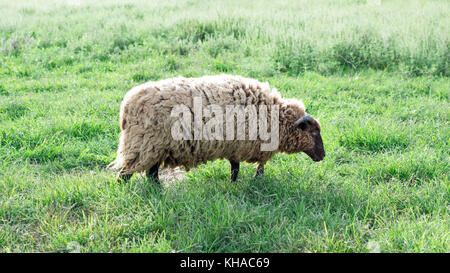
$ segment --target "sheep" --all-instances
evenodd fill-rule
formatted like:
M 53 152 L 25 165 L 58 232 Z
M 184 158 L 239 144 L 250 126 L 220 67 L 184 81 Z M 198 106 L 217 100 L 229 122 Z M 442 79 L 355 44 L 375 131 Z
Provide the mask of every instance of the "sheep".
M 319 122 L 305 112 L 305 105 L 298 99 L 282 98 L 275 88 L 271 89 L 268 83 L 263 83 L 253 79 L 224 74 L 215 76 L 205 76 L 198 78 L 188 78 L 180 77 L 145 83 L 133 88 L 125 95 L 120 107 L 120 130 L 119 145 L 116 158 L 108 167 L 119 169 L 117 181 L 126 181 L 136 172 L 146 172 L 147 177 L 158 181 L 158 171 L 160 167 L 172 168 L 183 166 L 186 170 L 215 159 L 228 159 L 231 166 L 231 181 L 236 181 L 239 171 L 240 162 L 257 163 L 255 178 L 264 175 L 264 164 L 278 152 L 290 154 L 304 152 L 314 161 L 320 161 L 326 156 L 320 132 L 321 128 Z M 227 138 L 213 136 L 222 130 L 223 123 L 207 132 L 198 127 L 195 120 L 199 107 L 206 111 L 199 114 L 205 114 L 209 104 L 215 106 L 215 110 L 226 112 L 231 106 L 247 107 L 244 113 L 245 118 L 235 123 L 226 124 Z M 279 140 L 272 149 L 263 149 L 263 145 L 267 145 L 267 135 L 265 140 L 255 138 L 252 129 L 261 131 L 262 125 L 266 120 L 266 130 L 270 129 Z M 257 126 L 243 131 L 246 125 L 256 124 L 254 112 L 265 115 Z M 183 119 L 173 111 L 178 106 L 184 109 Z M 232 121 L 239 118 L 239 110 L 233 109 Z M 174 131 L 180 132 L 185 138 L 174 137 Z M 197 121 L 201 124 L 207 120 L 202 116 Z M 194 133 L 190 130 L 183 131 L 186 127 L 191 129 L 194 124 Z M 237 136 L 240 129 L 241 137 L 234 137 L 234 131 Z M 263 106 L 267 106 L 265 112 L 261 110 Z M 227 136 L 231 129 L 231 137 Z M 213 116 L 211 110 L 208 116 Z M 178 131 L 173 127 L 179 126 Z

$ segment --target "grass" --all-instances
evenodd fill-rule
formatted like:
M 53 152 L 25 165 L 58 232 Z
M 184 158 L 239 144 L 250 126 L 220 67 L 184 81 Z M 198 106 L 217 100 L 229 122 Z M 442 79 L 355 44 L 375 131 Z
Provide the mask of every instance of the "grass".
M 449 117 L 449 1 L 381 1 L 381 6 L 365 1 L 201 1 L 109 1 L 95 2 L 46 0 L 44 4 L 25 1 L 0 1 L 0 252 L 372 252 L 450 252 Z M 114 159 L 118 141 L 118 114 L 120 101 L 130 88 L 142 82 L 181 75 L 187 77 L 220 73 L 239 74 L 268 82 L 279 89 L 283 96 L 303 99 L 309 113 L 321 121 L 327 157 L 321 163 L 314 163 L 304 154 L 278 155 L 268 163 L 264 179 L 252 179 L 253 166 L 244 163 L 238 183 L 229 183 L 229 163 L 219 159 L 191 170 L 181 182 L 158 186 L 139 176 L 124 184 L 115 183 L 115 174 L 104 167 Z

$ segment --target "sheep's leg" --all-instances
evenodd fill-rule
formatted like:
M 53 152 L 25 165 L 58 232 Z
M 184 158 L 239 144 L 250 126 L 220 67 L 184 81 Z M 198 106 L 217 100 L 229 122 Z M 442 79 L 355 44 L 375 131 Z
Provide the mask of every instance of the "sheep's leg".
M 264 176 L 264 164 L 259 164 L 257 168 L 256 172 L 254 176 L 256 178 Z
M 240 163 L 233 160 L 230 160 L 231 168 L 231 181 L 236 181 L 237 178 L 239 173 L 239 169 Z
M 148 170 L 146 171 L 146 175 L 147 177 L 152 179 L 156 181 L 159 181 L 158 174 L 159 165 L 161 164 L 157 163 Z
M 118 173 L 117 182 L 127 182 L 129 181 L 133 174 L 127 174 L 122 171 L 121 171 Z

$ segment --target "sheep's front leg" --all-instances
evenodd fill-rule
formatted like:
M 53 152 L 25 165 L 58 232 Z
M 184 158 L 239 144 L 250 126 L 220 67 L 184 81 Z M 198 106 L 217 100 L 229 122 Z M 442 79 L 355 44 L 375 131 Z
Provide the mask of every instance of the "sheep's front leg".
M 259 164 L 258 166 L 254 177 L 256 178 L 264 176 L 264 164 Z
M 233 160 L 230 160 L 231 168 L 231 181 L 236 181 L 237 177 L 238 177 L 239 171 L 240 163 Z
M 146 175 L 147 177 L 152 179 L 156 181 L 159 181 L 158 174 L 159 165 L 161 164 L 157 163 L 148 170 L 146 171 Z

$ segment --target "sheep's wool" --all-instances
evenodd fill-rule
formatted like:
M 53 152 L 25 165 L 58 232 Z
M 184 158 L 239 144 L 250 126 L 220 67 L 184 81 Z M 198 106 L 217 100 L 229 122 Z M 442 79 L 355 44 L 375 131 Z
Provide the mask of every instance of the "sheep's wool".
M 206 76 L 198 78 L 185 78 L 181 77 L 152 82 L 148 82 L 133 88 L 125 95 L 120 108 L 120 126 L 121 130 L 117 158 L 110 166 L 121 169 L 121 173 L 130 173 L 144 171 L 159 163 L 170 168 L 183 166 L 188 169 L 211 160 L 223 158 L 239 162 L 243 161 L 264 164 L 278 152 L 295 153 L 312 147 L 312 141 L 308 135 L 304 135 L 292 128 L 292 124 L 300 118 L 306 115 L 303 103 L 295 99 L 283 99 L 276 89 L 271 89 L 268 83 L 262 83 L 256 80 L 232 75 L 219 75 L 217 76 Z M 279 146 L 277 150 L 271 151 L 261 151 L 260 147 L 264 140 L 248 140 L 248 129 L 245 140 L 175 140 L 171 134 L 171 128 L 178 119 L 170 115 L 175 105 L 185 105 L 194 113 L 194 97 L 200 97 L 203 107 L 213 104 L 220 106 L 225 114 L 226 105 L 256 105 L 279 105 Z M 268 106 L 269 116 L 271 108 Z

